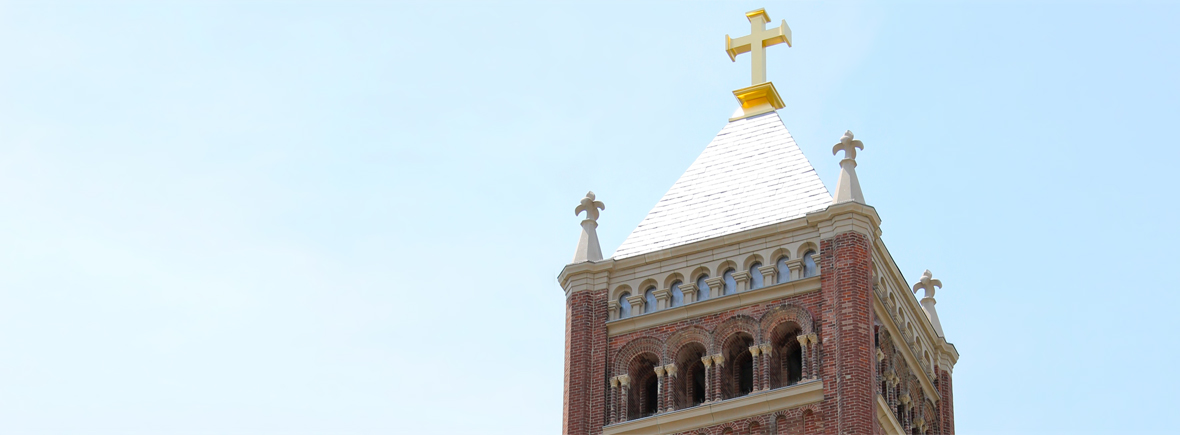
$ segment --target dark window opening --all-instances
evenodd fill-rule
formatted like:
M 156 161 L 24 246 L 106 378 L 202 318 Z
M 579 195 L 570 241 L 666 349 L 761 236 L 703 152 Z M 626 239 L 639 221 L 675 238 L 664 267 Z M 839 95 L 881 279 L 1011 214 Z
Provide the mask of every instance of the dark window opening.
M 705 369 L 703 364 L 697 364 L 692 375 L 692 406 L 699 405 L 705 401 L 706 386 L 705 383 Z
M 642 413 L 645 416 L 651 415 L 656 413 L 658 409 L 658 379 L 654 376 L 649 376 L 644 388 L 644 400 Z

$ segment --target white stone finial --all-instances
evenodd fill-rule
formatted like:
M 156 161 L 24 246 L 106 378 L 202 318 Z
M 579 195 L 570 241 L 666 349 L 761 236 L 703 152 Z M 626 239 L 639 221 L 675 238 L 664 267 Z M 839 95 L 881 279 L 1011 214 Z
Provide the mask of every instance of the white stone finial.
M 941 288 L 942 284 L 940 280 L 932 278 L 932 273 L 928 268 L 923 274 L 918 283 L 915 283 L 913 287 L 913 292 L 916 293 L 920 289 L 925 290 L 924 294 L 924 298 L 934 298 L 936 288 Z
M 597 222 L 599 215 L 599 210 L 605 210 L 604 202 L 595 200 L 595 194 L 590 190 L 575 209 L 575 215 L 578 215 L 585 211 L 587 216 L 581 223 L 583 230 L 581 234 L 574 258 L 572 263 L 579 263 L 589 261 L 598 261 L 603 259 L 599 242 L 596 232 Z
M 586 195 L 586 197 L 581 200 L 579 205 L 575 208 L 575 215 L 581 214 L 584 210 L 586 212 L 588 220 L 596 221 L 599 217 L 599 210 L 605 210 L 604 202 L 594 200 L 596 199 L 595 194 L 590 190 Z
M 849 130 L 844 134 L 839 142 L 833 148 L 833 155 L 837 155 L 839 151 L 845 151 L 845 157 L 840 161 L 841 171 L 836 189 L 836 194 L 833 200 L 833 204 L 845 202 L 852 202 L 865 203 L 855 171 L 856 163 L 856 149 L 864 149 L 863 142 L 859 140 L 854 140 L 854 134 Z
M 924 290 L 924 296 L 920 302 L 935 331 L 939 337 L 945 337 L 935 308 L 936 302 L 934 298 L 936 288 L 942 288 L 942 281 L 933 278 L 931 271 L 927 269 L 923 274 L 918 283 L 913 284 L 913 292 L 916 293 L 919 289 Z

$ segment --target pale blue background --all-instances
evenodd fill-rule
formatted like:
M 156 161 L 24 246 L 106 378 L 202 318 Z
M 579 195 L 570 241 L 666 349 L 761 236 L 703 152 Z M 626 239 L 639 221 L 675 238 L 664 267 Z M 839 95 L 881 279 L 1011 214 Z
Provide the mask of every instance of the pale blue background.
M 730 90 L 748 85 L 748 57 L 732 64 L 723 51 L 723 36 L 748 33 L 744 12 L 763 6 L 794 29 L 795 46 L 770 49 L 769 74 L 788 105 L 779 113 L 827 185 L 835 186 L 838 165 L 829 148 L 849 128 L 866 144 L 857 168 L 865 196 L 883 218 L 884 241 L 912 283 L 927 267 L 945 282 L 938 305 L 947 335 L 963 355 L 954 373 L 958 433 L 1178 433 L 1177 292 L 1176 120 L 1180 113 L 1179 8 L 1171 3 L 918 2 L 899 4 L 764 1 L 715 3 L 499 4 L 331 3 L 0 3 L 0 434 L 553 434 L 561 422 L 564 298 L 554 277 L 572 256 L 580 227 L 572 209 L 588 189 L 606 203 L 598 233 L 609 256 L 727 120 L 735 106 Z

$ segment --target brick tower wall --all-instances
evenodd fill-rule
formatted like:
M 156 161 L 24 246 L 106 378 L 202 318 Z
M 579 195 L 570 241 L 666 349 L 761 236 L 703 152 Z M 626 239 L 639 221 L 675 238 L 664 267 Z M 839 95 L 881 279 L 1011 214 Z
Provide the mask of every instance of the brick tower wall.
M 821 332 L 824 354 L 822 364 L 825 375 L 825 399 L 822 405 L 822 416 L 829 433 L 838 434 L 870 434 L 879 430 L 875 412 L 875 368 L 873 333 L 871 242 L 867 236 L 856 232 L 846 232 L 821 241 L 820 270 L 822 274 L 822 292 L 824 303 Z
M 562 433 L 568 435 L 600 434 L 605 423 L 606 353 L 606 324 L 607 319 L 606 290 L 582 290 L 573 292 L 567 296 L 566 310 L 563 407 Z

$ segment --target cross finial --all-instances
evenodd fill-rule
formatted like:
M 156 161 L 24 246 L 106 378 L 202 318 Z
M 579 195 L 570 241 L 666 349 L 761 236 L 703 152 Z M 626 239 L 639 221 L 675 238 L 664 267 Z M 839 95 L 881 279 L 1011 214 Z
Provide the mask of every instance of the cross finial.
M 752 61 L 752 85 L 757 85 L 766 82 L 766 71 L 765 48 L 785 42 L 789 47 L 792 45 L 791 32 L 784 19 L 779 27 L 768 29 L 764 27 L 771 21 L 764 8 L 745 13 L 751 24 L 751 34 L 734 39 L 726 34 L 726 51 L 732 61 L 736 62 L 736 56 L 743 53 L 750 52 Z
M 837 155 L 839 151 L 845 151 L 845 159 L 850 159 L 855 160 L 856 156 L 856 149 L 864 150 L 863 142 L 859 140 L 854 140 L 854 135 L 850 130 L 846 130 L 839 143 L 833 146 L 833 155 Z
M 913 287 L 913 292 L 915 293 L 920 289 L 925 289 L 924 298 L 934 298 L 936 288 L 941 288 L 942 284 L 940 280 L 932 278 L 932 274 L 930 270 L 926 269 L 918 283 L 915 283 Z
M 604 210 L 605 207 L 603 202 L 595 200 L 595 194 L 590 190 L 586 195 L 586 197 L 581 200 L 579 205 L 575 208 L 575 216 L 585 211 L 587 215 L 587 219 L 593 221 L 597 221 L 599 214 L 599 210 Z

